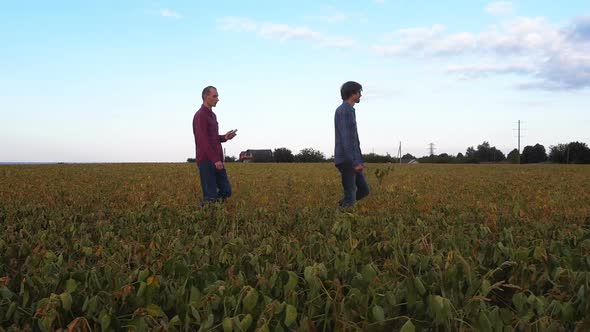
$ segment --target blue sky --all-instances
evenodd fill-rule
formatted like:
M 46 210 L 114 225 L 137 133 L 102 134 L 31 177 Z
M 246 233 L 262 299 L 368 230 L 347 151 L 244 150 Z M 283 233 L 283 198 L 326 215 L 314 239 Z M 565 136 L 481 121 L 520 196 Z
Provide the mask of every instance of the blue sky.
M 590 6 L 589 0 L 547 1 L 405 1 L 383 0 L 329 1 L 164 1 L 3 1 L 0 19 L 0 162 L 84 162 L 183 161 L 195 154 L 191 119 L 201 103 L 200 92 L 207 85 L 217 86 L 221 98 L 215 110 L 222 131 L 238 128 L 238 137 L 224 145 L 229 156 L 246 149 L 287 147 L 295 153 L 310 146 L 332 156 L 334 139 L 333 118 L 335 108 L 340 104 L 339 86 L 347 80 L 356 80 L 364 86 L 362 102 L 356 106 L 362 151 L 396 155 L 400 140 L 404 152 L 420 156 L 428 154 L 428 143 L 435 142 L 436 152 L 455 154 L 486 141 L 507 153 L 517 145 L 516 122 L 522 120 L 522 146 L 539 143 L 548 146 L 577 140 L 590 143 Z

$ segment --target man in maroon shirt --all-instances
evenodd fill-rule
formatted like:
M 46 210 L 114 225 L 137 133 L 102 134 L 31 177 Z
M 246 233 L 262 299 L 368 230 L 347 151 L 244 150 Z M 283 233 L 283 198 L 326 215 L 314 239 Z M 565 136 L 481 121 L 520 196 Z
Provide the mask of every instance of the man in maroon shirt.
M 203 103 L 201 107 L 195 114 L 193 120 L 193 131 L 195 139 L 196 153 L 196 159 L 199 170 L 201 185 L 203 193 L 203 204 L 220 200 L 224 200 L 231 196 L 231 188 L 224 165 L 223 155 L 221 143 L 233 139 L 236 135 L 235 130 L 229 131 L 224 135 L 219 135 L 217 119 L 215 114 L 212 110 L 216 105 L 219 100 L 217 89 L 212 86 L 208 86 L 202 90 Z

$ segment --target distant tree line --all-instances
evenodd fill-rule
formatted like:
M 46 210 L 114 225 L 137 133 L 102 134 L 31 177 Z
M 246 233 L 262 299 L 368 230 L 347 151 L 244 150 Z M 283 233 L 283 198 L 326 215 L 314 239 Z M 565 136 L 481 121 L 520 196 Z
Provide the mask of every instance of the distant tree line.
M 416 160 L 420 163 L 516 163 L 526 164 L 549 162 L 567 164 L 590 164 L 590 149 L 586 143 L 576 141 L 565 144 L 558 144 L 554 146 L 550 146 L 548 155 L 544 146 L 539 144 L 525 146 L 520 156 L 517 149 L 513 149 L 506 155 L 488 142 L 484 142 L 475 148 L 472 146 L 467 148 L 465 154 L 450 155 L 446 153 L 435 155 L 423 156 L 418 158 L 408 153 L 402 156 L 402 161 Z M 296 154 L 286 147 L 281 147 L 273 150 L 273 161 L 279 163 L 304 163 L 333 162 L 333 157 L 327 158 L 321 151 L 310 148 L 304 148 Z M 388 154 L 384 155 L 370 153 L 363 155 L 363 160 L 368 163 L 400 163 L 399 159 Z M 225 156 L 225 162 L 235 162 L 237 157 Z M 195 162 L 195 158 L 188 158 L 187 162 Z
M 528 164 L 545 162 L 575 164 L 586 164 L 590 163 L 590 149 L 586 143 L 577 142 L 572 142 L 549 147 L 549 154 L 547 154 L 545 147 L 539 144 L 525 146 L 520 155 L 517 149 L 513 149 L 506 157 L 500 150 L 485 141 L 476 148 L 468 147 L 465 154 L 459 153 L 455 156 L 444 153 L 437 155 L 426 156 L 416 159 L 422 163 L 500 163 L 498 162 Z

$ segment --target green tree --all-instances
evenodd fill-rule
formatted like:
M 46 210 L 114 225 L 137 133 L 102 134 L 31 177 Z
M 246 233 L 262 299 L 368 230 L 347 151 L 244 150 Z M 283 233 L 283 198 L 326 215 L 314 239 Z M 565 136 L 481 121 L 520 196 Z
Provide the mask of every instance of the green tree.
M 515 148 L 508 154 L 507 159 L 511 162 L 509 163 L 517 164 L 519 161 L 519 153 L 517 149 Z
M 572 142 L 568 144 L 568 148 L 569 152 L 568 156 L 568 162 L 578 164 L 585 164 L 590 163 L 590 149 L 586 143 L 575 141 L 577 142 Z
M 370 154 L 363 154 L 362 157 L 364 162 L 371 163 L 384 163 L 393 162 L 395 161 L 393 157 L 392 158 L 389 154 L 383 155 L 381 155 L 373 153 L 368 153 Z
M 466 151 L 465 157 L 464 159 L 466 163 L 478 163 L 479 161 L 478 157 L 477 152 L 473 147 L 468 147 Z
M 547 156 L 544 145 L 537 144 L 534 146 L 526 146 L 523 150 L 521 157 L 521 163 L 525 164 L 528 163 L 535 163 L 544 162 L 547 160 Z
M 454 158 L 446 153 L 441 153 L 440 155 L 436 156 L 436 163 L 452 163 Z
M 407 153 L 402 156 L 402 160 L 410 160 L 415 159 L 417 158 L 409 153 Z
M 295 162 L 321 162 L 325 161 L 325 157 L 323 153 L 322 152 L 318 150 L 314 150 L 313 148 L 307 148 L 300 150 L 300 152 L 296 155 L 294 157 Z
M 278 163 L 284 162 L 288 162 L 289 163 L 294 161 L 294 156 L 292 153 L 292 151 L 284 147 L 282 147 L 274 150 L 273 155 L 274 157 L 274 161 Z
M 464 163 L 465 161 L 465 156 L 461 153 L 459 152 L 455 158 L 455 161 L 453 162 L 460 163 Z
M 466 155 L 467 155 L 468 162 L 498 162 L 502 161 L 506 159 L 505 155 L 499 150 L 492 146 L 485 140 L 482 144 L 478 145 L 477 150 L 474 150 L 473 147 L 468 148 Z
M 550 146 L 549 160 L 552 162 L 557 163 L 567 163 L 567 159 L 566 161 L 567 156 L 566 155 L 568 151 L 568 144 L 559 144 L 555 146 Z
M 565 144 L 559 144 L 555 146 L 551 146 L 550 148 L 549 161 L 557 163 L 568 163 L 585 164 L 590 163 L 590 149 L 586 143 L 576 141 Z

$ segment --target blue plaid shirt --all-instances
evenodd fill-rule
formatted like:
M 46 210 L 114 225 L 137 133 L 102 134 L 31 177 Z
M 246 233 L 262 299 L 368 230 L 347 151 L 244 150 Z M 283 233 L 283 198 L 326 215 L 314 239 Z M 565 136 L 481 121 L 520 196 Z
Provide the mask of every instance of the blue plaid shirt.
M 345 102 L 336 109 L 335 116 L 335 147 L 334 160 L 335 164 L 340 164 L 346 162 L 351 162 L 353 166 L 361 165 L 363 164 L 362 157 L 357 129 L 355 110 L 352 106 Z

